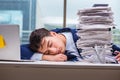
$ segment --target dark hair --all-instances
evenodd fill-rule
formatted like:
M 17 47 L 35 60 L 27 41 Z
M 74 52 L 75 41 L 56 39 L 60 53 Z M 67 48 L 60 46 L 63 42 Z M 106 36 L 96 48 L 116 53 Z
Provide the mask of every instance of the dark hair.
M 40 47 L 42 39 L 47 36 L 50 36 L 50 31 L 44 28 L 39 28 L 41 29 L 37 29 L 32 32 L 30 36 L 29 43 L 30 41 L 30 48 L 33 50 L 31 51 L 37 52 Z

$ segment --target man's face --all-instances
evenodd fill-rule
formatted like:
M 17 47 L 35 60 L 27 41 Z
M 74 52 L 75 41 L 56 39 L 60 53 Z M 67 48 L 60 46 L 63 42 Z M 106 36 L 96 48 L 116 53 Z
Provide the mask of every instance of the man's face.
M 48 54 L 53 55 L 62 53 L 62 55 L 65 51 L 66 46 L 65 48 L 66 41 L 65 37 L 61 36 L 63 35 L 59 36 L 61 35 L 54 32 L 53 32 L 50 34 L 52 35 L 44 38 L 43 38 L 40 48 L 39 47 L 38 52 L 40 52 L 47 55 Z

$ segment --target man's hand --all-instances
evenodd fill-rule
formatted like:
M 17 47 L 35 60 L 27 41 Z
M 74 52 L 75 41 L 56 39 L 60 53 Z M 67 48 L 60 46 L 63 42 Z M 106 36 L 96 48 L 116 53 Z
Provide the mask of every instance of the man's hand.
M 120 52 L 118 51 L 113 52 L 117 55 L 116 56 L 117 61 L 120 61 Z
M 63 54 L 59 54 L 55 55 L 43 55 L 42 59 L 44 60 L 53 61 L 67 61 L 67 56 Z

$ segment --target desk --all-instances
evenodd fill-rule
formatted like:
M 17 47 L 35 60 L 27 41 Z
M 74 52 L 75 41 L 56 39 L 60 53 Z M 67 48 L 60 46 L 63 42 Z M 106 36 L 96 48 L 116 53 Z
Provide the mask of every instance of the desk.
M 28 62 L 7 62 L 1 61 L 0 64 L 0 80 L 120 80 L 120 64 L 94 64 L 78 62 L 52 62 L 44 61 Z

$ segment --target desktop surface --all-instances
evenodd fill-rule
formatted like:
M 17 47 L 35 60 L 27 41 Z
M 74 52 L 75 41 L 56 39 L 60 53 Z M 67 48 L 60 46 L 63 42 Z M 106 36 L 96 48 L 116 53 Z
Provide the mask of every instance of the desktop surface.
M 80 62 L 57 62 L 43 61 L 27 62 L 7 62 L 1 61 L 0 64 L 0 80 L 25 80 L 23 79 L 28 80 L 81 80 L 79 79 L 84 80 L 120 80 L 120 64 L 91 64 Z

